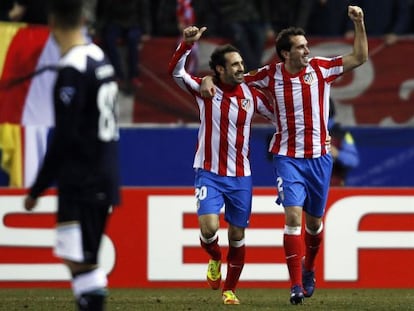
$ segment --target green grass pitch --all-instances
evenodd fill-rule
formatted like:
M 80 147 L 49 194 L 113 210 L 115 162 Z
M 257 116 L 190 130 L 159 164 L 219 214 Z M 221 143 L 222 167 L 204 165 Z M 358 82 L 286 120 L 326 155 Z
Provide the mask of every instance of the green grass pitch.
M 236 292 L 242 304 L 235 306 L 226 306 L 221 303 L 220 291 L 213 291 L 209 289 L 181 289 L 110 289 L 107 304 L 107 311 L 117 310 L 124 311 L 134 310 L 153 311 L 172 311 L 176 310 L 187 311 L 199 310 L 206 311 L 226 310 L 230 309 L 239 311 L 270 310 L 282 311 L 287 310 L 305 310 L 354 311 L 374 310 L 378 311 L 385 310 L 389 311 L 414 310 L 414 289 L 317 289 L 313 297 L 306 299 L 304 304 L 299 306 L 292 306 L 289 302 L 289 291 L 285 289 L 255 289 L 241 288 Z M 0 310 L 15 311 L 23 310 L 32 311 L 57 311 L 75 310 L 73 299 L 70 289 L 32 289 L 0 289 Z

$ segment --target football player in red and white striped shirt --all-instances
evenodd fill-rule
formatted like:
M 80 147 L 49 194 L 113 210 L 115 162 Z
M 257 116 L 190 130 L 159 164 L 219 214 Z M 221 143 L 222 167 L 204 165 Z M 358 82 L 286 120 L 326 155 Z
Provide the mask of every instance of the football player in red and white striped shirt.
M 193 166 L 196 172 L 195 183 L 197 206 L 200 228 L 200 244 L 210 256 L 207 279 L 212 289 L 219 289 L 221 281 L 221 274 L 220 269 L 222 256 L 220 247 L 218 243 L 219 215 L 223 205 L 225 209 L 225 219 L 228 223 L 229 250 L 227 256 L 227 274 L 222 290 L 223 304 L 240 304 L 234 293 L 244 265 L 245 255 L 245 229 L 248 225 L 251 212 L 252 194 L 252 184 L 249 157 L 249 144 L 252 118 L 256 112 L 271 121 L 275 120 L 272 102 L 260 91 L 244 83 L 244 63 L 239 51 L 231 45 L 220 46 L 211 54 L 210 67 L 214 71 L 217 81 L 217 92 L 213 98 L 202 98 L 200 91 L 201 78 L 192 76 L 186 72 L 184 65 L 194 42 L 198 41 L 202 34 L 207 29 L 190 26 L 183 30 L 183 40 L 177 48 L 169 65 L 169 71 L 178 85 L 184 90 L 193 95 L 199 109 L 200 121 L 197 148 Z
M 352 52 L 346 55 L 331 58 L 311 57 L 307 41 L 303 29 L 291 27 L 280 32 L 276 40 L 276 51 L 282 62 L 269 64 L 245 76 L 245 81 L 251 85 L 267 89 L 275 98 L 276 131 L 269 148 L 274 155 L 274 169 L 278 187 L 278 197 L 277 202 L 283 204 L 285 211 L 284 246 L 287 264 L 291 281 L 291 295 L 290 300 L 292 304 L 301 304 L 305 297 L 311 297 L 315 287 L 314 264 L 322 239 L 323 225 L 322 221 L 328 193 L 333 161 L 325 140 L 329 136 L 328 129 L 329 99 L 331 83 L 339 76 L 363 64 L 368 59 L 368 46 L 362 8 L 355 6 L 348 6 L 348 15 L 354 23 L 355 31 L 354 43 Z M 206 78 L 206 84 L 203 83 L 202 94 L 206 96 L 214 93 Z M 302 211 L 305 212 L 305 228 L 304 232 L 305 254 L 302 253 Z

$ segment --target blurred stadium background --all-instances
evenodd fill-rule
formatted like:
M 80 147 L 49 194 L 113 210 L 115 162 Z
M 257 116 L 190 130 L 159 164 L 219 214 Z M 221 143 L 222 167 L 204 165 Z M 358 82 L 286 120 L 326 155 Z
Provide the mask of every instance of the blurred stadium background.
M 197 124 L 197 110 L 190 97 L 182 93 L 167 74 L 167 64 L 177 44 L 177 38 L 159 36 L 149 40 L 142 46 L 140 66 L 142 86 L 133 93 L 121 93 L 119 98 L 121 130 L 121 176 L 123 188 L 123 205 L 114 215 L 104 247 L 106 266 L 113 287 L 175 287 L 188 286 L 203 287 L 204 257 L 197 249 L 198 237 L 192 202 L 193 172 L 191 168 L 196 140 Z M 335 101 L 337 118 L 353 135 L 361 157 L 359 166 L 350 173 L 347 180 L 348 187 L 331 191 L 326 224 L 339 224 L 338 206 L 350 210 L 344 219 L 344 231 L 331 229 L 332 236 L 347 244 L 357 255 L 344 258 L 341 264 L 346 272 L 357 272 L 356 276 L 330 274 L 336 266 L 328 266 L 333 259 L 326 256 L 320 259 L 319 284 L 323 287 L 413 287 L 414 271 L 404 270 L 414 259 L 414 65 L 410 60 L 414 51 L 414 38 L 406 36 L 393 45 L 385 45 L 380 38 L 369 38 L 370 56 L 368 62 L 333 85 L 332 95 Z M 46 27 L 16 23 L 0 23 L 0 140 L 1 162 L 0 183 L 0 213 L 2 217 L 0 241 L 0 287 L 43 286 L 66 287 L 68 276 L 51 252 L 54 202 L 53 189 L 36 215 L 27 216 L 20 205 L 24 188 L 30 185 L 47 146 L 47 138 L 53 128 L 51 92 L 54 75 L 50 70 L 13 86 L 10 82 L 56 62 L 58 54 Z M 287 276 L 282 263 L 280 210 L 274 208 L 274 182 L 266 143 L 274 130 L 258 118 L 253 125 L 251 151 L 257 208 L 250 241 L 256 251 L 249 257 L 241 287 L 287 287 Z M 313 37 L 309 40 L 312 54 L 326 56 L 341 54 L 351 49 L 352 40 L 329 37 Z M 207 60 L 213 48 L 223 39 L 208 37 L 200 43 L 198 75 L 208 74 Z M 277 59 L 271 41 L 263 54 L 262 64 Z M 156 271 L 166 263 L 165 255 L 173 256 L 174 269 Z M 172 249 L 157 248 L 166 234 L 170 235 Z M 259 234 L 262 228 L 270 235 Z M 47 272 L 42 274 L 42 264 Z

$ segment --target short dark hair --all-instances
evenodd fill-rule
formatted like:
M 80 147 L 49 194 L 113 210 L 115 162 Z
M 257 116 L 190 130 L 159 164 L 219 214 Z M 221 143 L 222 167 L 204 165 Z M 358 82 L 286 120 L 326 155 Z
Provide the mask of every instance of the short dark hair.
M 275 45 L 277 54 L 282 61 L 286 61 L 282 54 L 283 49 L 284 50 L 289 52 L 292 46 L 291 37 L 300 35 L 305 36 L 305 32 L 302 28 L 298 27 L 288 27 L 290 28 L 283 29 L 278 35 L 276 39 L 276 43 Z
M 215 49 L 211 55 L 209 63 L 210 68 L 215 72 L 216 77 L 218 77 L 218 72 L 216 72 L 216 66 L 219 65 L 224 67 L 226 62 L 225 55 L 226 54 L 232 52 L 236 52 L 240 54 L 240 52 L 237 48 L 230 44 L 224 44 L 226 45 L 219 46 Z
M 66 28 L 73 28 L 78 26 L 82 24 L 83 10 L 83 0 L 48 0 L 48 13 L 56 17 L 56 22 L 59 27 Z

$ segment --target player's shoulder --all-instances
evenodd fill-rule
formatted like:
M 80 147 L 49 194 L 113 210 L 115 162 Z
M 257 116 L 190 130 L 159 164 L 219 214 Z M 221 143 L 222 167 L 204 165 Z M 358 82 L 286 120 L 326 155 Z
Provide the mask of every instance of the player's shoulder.
M 268 100 L 268 99 L 263 89 L 260 89 L 254 86 L 246 84 L 246 87 L 248 87 L 253 97 L 258 98 L 260 98 L 262 100 Z
M 87 70 L 88 62 L 93 61 L 97 63 L 101 63 L 105 61 L 105 57 L 104 53 L 101 48 L 93 43 L 88 43 L 88 44 L 76 46 L 69 50 L 61 59 L 59 63 L 60 67 L 72 67 L 80 72 L 84 72 Z

